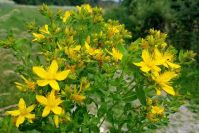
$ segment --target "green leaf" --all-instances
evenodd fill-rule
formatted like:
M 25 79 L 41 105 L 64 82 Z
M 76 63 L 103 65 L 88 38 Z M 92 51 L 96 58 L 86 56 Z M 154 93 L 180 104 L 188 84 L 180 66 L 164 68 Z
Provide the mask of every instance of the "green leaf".
M 131 51 L 138 51 L 136 50 L 140 49 L 141 38 L 138 38 L 138 39 L 131 43 L 131 44 L 128 49 Z
M 137 95 L 135 94 L 131 94 L 126 96 L 122 99 L 124 100 L 122 101 L 129 102 L 133 101 L 137 99 Z M 131 91 L 130 93 L 132 93 Z
M 128 59 L 128 52 L 126 48 L 125 49 L 124 45 L 120 45 L 116 48 L 118 48 L 120 52 L 122 52 L 123 55 L 122 60 L 122 64 L 125 65 Z
M 89 128 L 83 126 L 82 129 L 82 133 L 88 133 L 89 132 Z
M 103 103 L 100 107 L 97 113 L 97 115 L 98 117 L 102 117 L 107 111 L 107 103 Z
M 107 112 L 107 120 L 112 123 L 114 123 L 114 119 L 113 115 L 114 115 L 113 111 L 109 110 L 111 111 Z
M 99 128 L 95 125 L 94 124 L 91 128 L 91 131 L 95 133 L 99 133 L 100 132 Z
M 142 86 L 140 84 L 140 87 L 137 87 L 135 88 L 137 97 L 141 103 L 142 105 L 146 105 L 146 96 Z

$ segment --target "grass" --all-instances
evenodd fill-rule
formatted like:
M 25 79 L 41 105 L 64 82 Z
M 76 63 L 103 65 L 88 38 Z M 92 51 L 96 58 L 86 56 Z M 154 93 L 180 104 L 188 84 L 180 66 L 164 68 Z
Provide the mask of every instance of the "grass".
M 1 5 L 0 3 L 0 37 L 1 37 L 5 36 L 8 31 L 13 30 L 16 35 L 21 35 L 25 34 L 24 31 L 26 31 L 26 23 L 32 21 L 30 20 L 34 20 L 38 23 L 41 24 L 45 23 L 45 20 L 43 16 L 39 14 L 39 11 L 34 8 L 28 8 L 24 6 L 7 5 Z
M 0 107 L 2 107 L 6 106 L 10 104 L 14 104 L 16 100 L 14 99 L 17 98 L 17 97 L 18 94 L 15 88 L 13 83 L 16 79 L 17 78 L 15 72 L 16 67 L 12 67 L 15 66 L 18 64 L 16 59 L 15 58 L 11 53 L 11 50 L 1 48 L 0 51 L 0 57 L 1 55 L 0 62 L 1 62 L 0 69 L 0 74 L 1 72 L 0 79 L 0 85 L 1 83 L 0 90 Z M 15 98 L 11 98 L 13 97 L 13 93 L 15 97 Z M 9 99 L 9 103 L 8 101 Z
M 5 38 L 9 32 L 9 31 L 13 31 L 14 35 L 14 36 L 19 37 L 25 37 L 25 38 L 30 36 L 30 34 L 26 32 L 26 24 L 34 20 L 39 25 L 43 25 L 46 21 L 46 19 L 40 14 L 38 10 L 40 8 L 37 6 L 27 6 L 12 4 L 4 4 L 0 3 L 0 40 Z M 5 107 L 9 105 L 18 103 L 19 97 L 20 99 L 20 94 L 18 90 L 16 88 L 14 82 L 18 80 L 19 76 L 16 76 L 16 75 L 15 71 L 20 61 L 17 60 L 14 55 L 14 51 L 13 51 L 9 49 L 0 48 L 0 57 L 1 55 L 0 62 L 1 62 L 0 69 L 0 74 L 1 72 L 0 79 L 0 108 Z M 54 10 L 58 9 L 57 8 L 56 6 L 51 6 L 50 8 Z M 70 9 L 73 7 L 61 7 L 65 10 L 66 9 Z
M 27 34 L 26 29 L 26 25 L 27 23 L 33 21 L 34 19 L 36 23 L 40 25 L 44 24 L 46 21 L 45 17 L 40 14 L 39 11 L 39 6 L 27 6 L 11 4 L 1 4 L 0 2 L 0 38 L 3 37 L 5 37 L 6 33 L 10 30 L 13 30 L 16 35 L 19 35 L 24 36 L 24 34 Z M 62 7 L 55 6 L 51 6 L 49 7 L 53 10 L 58 10 L 56 9 L 61 8 L 64 10 L 73 9 L 73 7 L 66 6 Z

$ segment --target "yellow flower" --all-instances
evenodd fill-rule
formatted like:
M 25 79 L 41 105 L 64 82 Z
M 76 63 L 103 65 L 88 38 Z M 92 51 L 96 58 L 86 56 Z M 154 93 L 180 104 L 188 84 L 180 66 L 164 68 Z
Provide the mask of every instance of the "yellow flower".
M 83 8 L 85 10 L 89 13 L 92 13 L 93 11 L 92 12 L 92 8 L 89 4 L 85 4 L 81 6 L 77 6 L 78 12 L 81 13 Z
M 152 106 L 151 111 L 151 113 L 159 115 L 162 115 L 164 112 L 164 108 L 159 106 Z
M 85 4 L 84 6 L 83 4 L 84 9 L 88 10 L 87 11 L 87 12 L 92 13 L 92 9 L 90 5 L 89 4 Z
M 154 114 L 150 112 L 148 113 L 147 114 L 146 118 L 153 122 L 157 122 L 158 120 Z
M 70 70 L 66 70 L 59 72 L 58 71 L 58 65 L 56 60 L 53 60 L 50 66 L 47 71 L 42 68 L 43 67 L 35 66 L 33 68 L 33 72 L 38 75 L 41 79 L 42 80 L 37 80 L 37 84 L 40 86 L 45 86 L 49 84 L 52 88 L 52 89 L 57 90 L 59 91 L 60 89 L 59 85 L 56 80 L 61 81 L 67 78 L 68 74 L 69 74 Z
M 165 54 L 160 53 L 160 52 L 157 48 L 154 50 L 155 56 L 155 60 L 161 64 L 162 65 L 168 68 L 169 67 L 176 69 L 181 67 L 180 66 L 180 65 L 173 63 L 173 57 L 174 59 L 173 54 L 172 54 L 168 52 L 163 53 Z
M 15 82 L 17 88 L 21 91 L 26 91 L 27 89 L 34 90 L 36 86 L 36 83 L 30 80 L 28 80 L 23 76 L 21 74 L 21 78 L 24 80 L 25 84 L 19 83 L 20 82 Z
M 97 56 L 102 55 L 103 51 L 102 53 L 102 50 L 98 49 L 95 49 L 91 47 L 90 46 L 86 41 L 85 44 L 86 51 L 89 55 L 93 56 Z
M 82 11 L 82 7 L 80 6 L 76 6 L 77 9 L 80 14 Z
M 114 60 L 119 61 L 117 60 L 122 60 L 123 54 L 118 51 L 117 49 L 113 48 L 112 47 L 112 51 L 111 55 L 113 56 Z
M 81 79 L 80 87 L 80 91 L 82 91 L 84 89 L 85 90 L 89 88 L 90 86 L 90 84 L 88 80 L 84 77 Z
M 116 34 L 120 32 L 120 29 L 119 31 L 118 27 L 111 25 L 108 27 L 108 36 L 109 38 Z
M 58 127 L 59 127 L 59 121 L 60 123 L 59 116 L 58 115 L 54 115 L 53 119 L 54 121 L 55 126 Z
M 72 94 L 71 97 L 71 99 L 78 103 L 82 103 L 86 98 L 87 97 L 79 94 Z
M 41 28 L 39 30 L 41 33 L 50 34 L 49 30 L 48 29 L 48 25 L 46 24 Z
M 142 53 L 142 59 L 144 60 L 138 63 L 134 63 L 134 65 L 139 66 L 140 66 L 142 71 L 147 73 L 147 72 L 151 71 L 156 73 L 161 71 L 161 69 L 157 66 L 158 64 L 159 63 L 155 61 L 149 53 L 148 50 L 143 50 Z
M 153 122 L 157 122 L 158 121 L 162 118 L 164 111 L 164 107 L 158 106 L 152 106 L 150 112 L 148 112 L 146 117 L 148 117 L 146 118 Z
M 60 121 L 62 121 L 64 116 L 65 116 L 65 111 L 63 109 L 61 115 L 54 115 L 53 120 L 56 127 L 58 128 L 59 126 Z
M 81 48 L 81 46 L 79 45 L 75 46 L 74 48 L 72 47 L 67 47 L 65 48 L 65 52 L 68 56 L 69 58 L 74 59 L 78 59 L 78 55 L 77 55 Z
M 33 123 L 32 122 L 32 118 L 33 119 L 35 118 L 35 114 L 31 114 L 31 111 L 33 111 L 35 107 L 35 105 L 32 105 L 28 107 L 26 107 L 26 104 L 23 98 L 20 98 L 18 105 L 19 110 L 18 108 L 18 110 L 8 111 L 6 113 L 15 117 L 16 117 L 16 127 L 20 127 L 18 126 L 23 123 L 25 120 L 25 118 L 27 118 L 29 122 Z
M 58 115 L 60 115 L 62 113 L 63 109 L 60 107 L 59 106 L 62 102 L 63 101 L 59 98 L 56 98 L 54 93 L 56 92 L 52 91 L 51 92 L 51 93 L 45 97 L 40 95 L 36 95 L 36 98 L 38 102 L 44 106 L 45 106 L 42 114 L 42 117 L 44 117 L 48 116 L 51 111 L 55 114 Z
M 71 15 L 71 12 L 70 11 L 66 11 L 62 19 L 64 23 L 66 22 Z
M 153 102 L 151 98 L 147 98 L 146 101 L 147 101 L 147 105 L 152 105 Z
M 44 39 L 46 37 L 44 35 L 37 33 L 32 33 L 34 37 L 33 41 L 32 39 L 33 43 L 35 41 L 40 41 Z
M 113 48 L 112 47 L 112 52 L 109 52 L 107 49 L 107 51 L 111 56 L 112 54 L 113 59 L 117 62 L 118 60 L 122 60 L 123 54 L 118 51 L 117 49 Z
M 71 99 L 78 103 L 82 103 L 86 98 L 86 96 L 85 96 L 81 93 L 90 87 L 90 84 L 84 76 L 81 80 L 80 86 L 78 91 L 75 84 L 75 86 L 74 86 L 73 90 L 69 90 L 71 94 L 70 97 Z
M 172 86 L 170 86 L 170 80 L 177 76 L 178 75 L 174 72 L 169 71 L 165 72 L 163 74 L 159 74 L 153 77 L 153 78 L 157 84 L 159 88 L 157 89 L 157 93 L 158 95 L 161 94 L 160 89 L 162 89 L 169 94 L 174 95 L 175 95 L 175 92 Z

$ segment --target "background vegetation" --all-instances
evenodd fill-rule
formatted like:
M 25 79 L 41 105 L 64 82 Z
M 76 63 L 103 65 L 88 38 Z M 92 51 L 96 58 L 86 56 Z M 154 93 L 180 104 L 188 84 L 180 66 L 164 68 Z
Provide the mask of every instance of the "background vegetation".
M 100 0 L 13 0 L 17 3 L 20 4 L 35 5 L 39 5 L 44 3 L 50 5 L 63 5 L 61 6 L 66 5 L 80 5 L 85 3 L 89 3 L 93 5 L 94 4 L 98 4 L 96 3 Z
M 105 15 L 107 19 L 115 19 L 120 21 L 120 22 L 125 24 L 127 29 L 133 33 L 133 39 L 137 39 L 139 36 L 144 37 L 150 28 L 158 29 L 164 32 L 168 33 L 169 41 L 178 49 L 191 49 L 195 50 L 195 52 L 199 51 L 199 14 L 199 0 L 124 0 L 119 7 L 115 7 L 111 9 L 108 9 Z

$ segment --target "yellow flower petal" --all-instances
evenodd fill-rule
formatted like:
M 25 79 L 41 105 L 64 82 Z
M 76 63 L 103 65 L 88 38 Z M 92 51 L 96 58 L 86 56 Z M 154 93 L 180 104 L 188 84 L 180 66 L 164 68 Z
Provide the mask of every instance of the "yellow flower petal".
M 33 67 L 33 72 L 36 74 L 41 78 L 45 79 L 47 76 L 47 72 L 41 67 Z
M 25 120 L 25 118 L 23 116 L 19 116 L 16 121 L 16 127 L 20 127 L 18 126 L 23 123 Z
M 155 66 L 153 68 L 154 71 L 158 72 L 162 71 L 161 70 L 159 67 Z
M 49 83 L 52 88 L 53 89 L 59 91 L 60 90 L 59 85 L 57 82 L 58 81 L 52 80 L 50 81 L 49 82 Z
M 53 74 L 57 72 L 58 70 L 58 64 L 56 60 L 53 60 L 49 68 L 49 72 Z
M 59 118 L 56 114 L 54 117 L 54 122 L 56 127 L 59 127 Z
M 20 111 L 19 110 L 15 110 L 13 111 L 6 111 L 6 114 L 9 114 L 13 116 L 16 116 L 20 115 Z
M 48 29 L 48 25 L 46 24 L 41 28 L 40 27 L 39 31 L 46 34 L 50 34 L 49 30 Z
M 29 122 L 32 123 L 33 123 L 32 119 L 28 119 Z
M 52 109 L 52 110 L 55 114 L 60 115 L 62 112 L 62 108 L 57 106 L 53 108 Z
M 49 84 L 49 80 L 37 80 L 37 84 L 40 86 L 45 86 Z
M 163 114 L 164 112 L 164 108 L 159 106 L 152 106 L 151 113 L 156 114 Z
M 44 117 L 48 116 L 50 112 L 50 108 L 47 106 L 46 106 L 43 111 L 42 116 L 43 117 Z
M 43 105 L 47 105 L 48 101 L 47 100 L 45 97 L 40 95 L 36 95 L 36 99 L 39 103 Z
M 159 80 L 160 79 L 165 82 L 167 82 L 171 80 L 172 79 L 178 75 L 174 72 L 168 71 L 166 72 L 165 72 L 159 76 Z
M 175 92 L 172 86 L 166 85 L 164 85 L 162 89 L 169 94 L 174 96 L 175 94 Z
M 60 80 L 59 81 L 66 79 L 70 71 L 71 70 L 66 70 L 61 72 L 60 72 L 56 74 L 56 80 Z
M 63 101 L 59 98 L 55 100 L 56 102 L 56 104 L 57 106 L 63 102 Z
M 87 97 L 82 95 L 76 94 L 75 93 L 72 97 L 73 100 L 77 102 L 83 102 L 86 98 Z
M 149 62 L 151 60 L 148 50 L 143 50 L 142 54 L 142 58 L 144 62 Z
M 69 18 L 71 14 L 70 11 L 66 11 L 62 19 L 63 19 L 63 22 L 66 22 L 68 18 Z
M 45 38 L 45 36 L 41 34 L 37 33 L 33 33 L 33 36 L 36 38 L 31 41 L 39 41 Z
M 143 63 L 141 62 L 137 63 L 132 63 L 137 66 L 142 66 Z
M 34 110 L 35 106 L 36 105 L 32 105 L 28 107 L 27 110 L 28 112 L 32 112 L 30 111 Z
M 84 45 L 87 50 L 89 51 L 91 49 L 90 45 L 86 42 L 85 41 L 85 45 Z
M 156 93 L 157 95 L 161 95 L 162 94 L 160 89 L 156 89 Z
M 150 68 L 145 65 L 143 65 L 140 69 L 144 72 L 149 72 L 150 70 Z
M 20 98 L 20 100 L 18 104 L 19 109 L 25 109 L 26 107 L 26 106 L 25 102 L 23 98 Z
M 24 116 L 29 119 L 34 119 L 35 118 L 35 114 L 28 114 Z
M 181 66 L 177 64 L 169 62 L 167 62 L 170 67 L 176 69 L 180 68 Z

